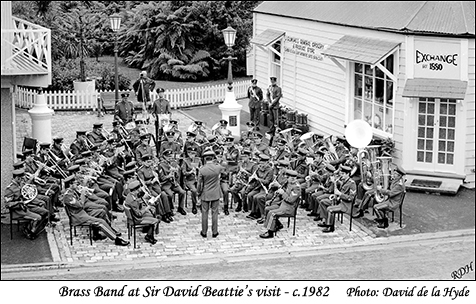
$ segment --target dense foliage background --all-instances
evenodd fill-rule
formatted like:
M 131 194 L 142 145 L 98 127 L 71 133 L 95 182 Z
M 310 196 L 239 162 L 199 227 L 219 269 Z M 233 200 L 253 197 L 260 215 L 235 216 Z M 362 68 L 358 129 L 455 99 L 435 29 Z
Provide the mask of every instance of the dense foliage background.
M 115 83 L 109 81 L 114 72 L 111 68 L 92 61 L 85 62 L 85 58 L 92 57 L 98 58 L 104 55 L 113 55 L 114 41 L 114 34 L 110 28 L 109 16 L 116 12 L 122 16 L 121 28 L 118 34 L 118 45 L 119 55 L 128 66 L 148 71 L 150 77 L 159 80 L 203 81 L 226 78 L 227 63 L 223 58 L 228 56 L 221 31 L 229 25 L 238 31 L 232 55 L 238 58 L 233 62 L 233 74 L 238 77 L 246 75 L 246 53 L 252 34 L 252 10 L 262 1 L 69 1 L 12 1 L 13 15 L 46 27 L 52 29 L 53 89 L 60 89 L 68 85 L 70 81 L 77 79 L 84 81 L 87 77 L 98 76 L 108 81 L 102 81 L 101 86 L 106 89 L 112 89 Z M 128 85 L 123 75 L 119 86 Z

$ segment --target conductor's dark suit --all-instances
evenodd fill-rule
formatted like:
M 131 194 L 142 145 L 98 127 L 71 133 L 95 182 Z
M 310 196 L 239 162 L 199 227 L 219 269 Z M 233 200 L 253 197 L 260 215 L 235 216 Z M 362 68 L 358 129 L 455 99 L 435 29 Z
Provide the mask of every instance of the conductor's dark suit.
M 199 196 L 202 202 L 201 206 L 202 210 L 202 234 L 206 235 L 208 228 L 208 213 L 211 204 L 212 214 L 212 231 L 213 235 L 218 235 L 218 212 L 219 200 L 221 197 L 220 178 L 220 174 L 224 168 L 220 165 L 210 162 L 208 162 L 199 169 L 198 186 L 197 188 Z

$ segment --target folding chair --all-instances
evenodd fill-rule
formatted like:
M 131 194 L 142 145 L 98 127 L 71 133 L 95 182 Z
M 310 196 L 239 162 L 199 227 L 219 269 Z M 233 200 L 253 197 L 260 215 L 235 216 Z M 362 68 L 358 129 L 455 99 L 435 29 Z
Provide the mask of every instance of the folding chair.
M 297 211 L 299 207 L 301 201 L 301 197 L 299 197 L 294 204 L 294 210 L 292 215 L 277 215 L 276 217 L 277 221 L 279 218 L 288 218 L 288 222 L 287 226 L 289 229 L 291 217 L 292 218 L 293 218 L 294 223 L 293 224 L 293 236 L 295 236 L 296 225 L 296 221 Z M 277 235 L 277 231 L 276 230 L 275 235 Z

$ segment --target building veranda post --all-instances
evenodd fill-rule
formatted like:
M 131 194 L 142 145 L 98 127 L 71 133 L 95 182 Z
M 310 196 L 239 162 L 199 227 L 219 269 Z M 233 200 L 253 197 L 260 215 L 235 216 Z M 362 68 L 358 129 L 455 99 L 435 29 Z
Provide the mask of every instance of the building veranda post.
M 474 187 L 475 175 L 475 37 L 474 2 L 264 2 L 254 10 L 253 29 L 252 69 L 260 84 L 268 84 L 270 75 L 277 75 L 279 84 L 283 90 L 282 104 L 301 112 L 308 113 L 311 130 L 327 134 L 343 135 L 346 124 L 355 119 L 364 119 L 371 125 L 375 136 L 392 139 L 395 143 L 394 162 L 402 165 L 408 173 L 406 186 L 411 186 L 414 179 L 442 181 L 441 187 L 455 192 L 462 183 Z

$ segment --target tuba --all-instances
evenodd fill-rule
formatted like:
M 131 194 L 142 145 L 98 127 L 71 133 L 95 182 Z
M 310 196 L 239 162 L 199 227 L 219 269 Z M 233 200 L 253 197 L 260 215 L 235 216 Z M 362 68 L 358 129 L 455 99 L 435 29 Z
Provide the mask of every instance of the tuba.
M 378 165 L 377 152 L 380 146 L 376 145 L 371 145 L 373 146 L 368 146 L 364 149 L 359 150 L 358 155 L 358 160 L 360 167 L 363 188 L 367 191 L 375 187 L 376 169 Z
M 384 156 L 382 157 L 377 157 L 377 166 L 375 170 L 374 178 L 375 192 L 375 201 L 378 203 L 384 202 L 386 198 L 377 188 L 378 185 L 382 186 L 382 189 L 388 189 L 390 184 L 390 163 L 392 159 L 391 157 Z
M 324 155 L 324 159 L 328 161 L 328 162 L 337 160 L 339 157 L 336 151 L 336 149 L 333 143 L 332 142 L 332 135 L 327 136 L 329 137 L 324 138 L 324 145 L 326 146 L 327 150 L 326 154 Z

